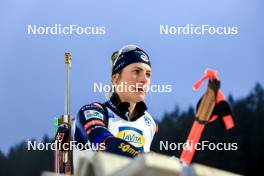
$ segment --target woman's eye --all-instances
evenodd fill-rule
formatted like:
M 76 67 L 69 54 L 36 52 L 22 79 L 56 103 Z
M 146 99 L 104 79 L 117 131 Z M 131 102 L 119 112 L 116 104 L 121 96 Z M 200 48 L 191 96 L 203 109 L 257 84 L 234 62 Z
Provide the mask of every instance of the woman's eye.
M 137 70 L 132 71 L 136 74 L 140 74 L 138 73 L 141 71 Z
M 151 77 L 151 73 L 146 73 L 146 75 L 149 79 Z

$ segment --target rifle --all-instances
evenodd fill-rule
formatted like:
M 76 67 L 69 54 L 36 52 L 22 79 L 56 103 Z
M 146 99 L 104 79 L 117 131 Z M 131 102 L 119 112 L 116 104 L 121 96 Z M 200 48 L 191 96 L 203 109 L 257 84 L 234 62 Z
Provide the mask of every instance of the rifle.
M 54 152 L 54 170 L 57 176 L 58 174 L 63 173 L 68 176 L 72 174 L 73 172 L 73 167 L 72 163 L 73 159 L 72 155 L 72 151 L 70 148 L 66 150 L 64 150 L 62 146 L 63 144 L 67 144 L 68 148 L 70 146 L 71 134 L 71 126 L 73 119 L 71 115 L 70 114 L 70 75 L 71 63 L 72 59 L 70 53 L 65 53 L 64 57 L 66 66 L 66 84 L 65 105 L 65 110 L 64 115 L 60 115 L 62 116 L 56 118 L 55 121 L 55 125 L 57 125 L 58 132 L 55 138 L 55 140 L 57 148 Z M 64 131 L 60 131 L 61 128 Z

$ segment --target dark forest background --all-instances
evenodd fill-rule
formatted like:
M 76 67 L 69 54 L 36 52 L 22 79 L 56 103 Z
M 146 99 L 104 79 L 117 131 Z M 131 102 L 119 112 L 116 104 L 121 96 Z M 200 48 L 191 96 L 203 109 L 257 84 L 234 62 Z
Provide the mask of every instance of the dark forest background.
M 235 100 L 230 94 L 228 100 L 232 108 L 235 118 L 236 127 L 230 130 L 225 130 L 221 121 L 219 120 L 209 124 L 206 127 L 201 140 L 206 140 L 215 143 L 237 143 L 238 150 L 234 151 L 225 151 L 211 150 L 197 151 L 194 158 L 194 162 L 226 170 L 245 175 L 259 175 L 262 170 L 262 166 L 264 162 L 264 151 L 262 147 L 264 147 L 264 90 L 262 86 L 257 83 L 250 93 L 245 97 Z M 53 151 L 39 151 L 27 150 L 27 143 L 24 141 L 11 148 L 7 155 L 4 155 L 0 150 L 0 175 L 3 176 L 23 175 L 32 176 L 40 175 L 42 171 L 47 170 L 53 171 Z M 180 151 L 176 150 L 160 151 L 160 141 L 167 141 L 170 143 L 176 143 L 185 142 L 194 119 L 195 109 L 191 107 L 184 111 L 181 111 L 177 105 L 173 112 L 165 113 L 161 121 L 158 122 L 159 126 L 159 131 L 156 135 L 151 150 L 171 156 L 174 155 L 179 157 Z M 44 143 L 53 141 L 46 134 L 43 138 Z

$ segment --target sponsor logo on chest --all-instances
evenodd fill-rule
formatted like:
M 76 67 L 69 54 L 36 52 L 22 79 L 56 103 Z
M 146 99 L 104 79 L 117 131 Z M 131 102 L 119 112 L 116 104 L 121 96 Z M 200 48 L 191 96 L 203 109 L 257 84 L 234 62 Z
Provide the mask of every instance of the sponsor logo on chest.
M 132 127 L 119 127 L 119 132 L 117 133 L 117 137 L 125 140 L 141 150 L 143 150 L 144 145 L 145 143 L 145 139 L 143 135 L 143 132 L 140 130 L 136 128 Z

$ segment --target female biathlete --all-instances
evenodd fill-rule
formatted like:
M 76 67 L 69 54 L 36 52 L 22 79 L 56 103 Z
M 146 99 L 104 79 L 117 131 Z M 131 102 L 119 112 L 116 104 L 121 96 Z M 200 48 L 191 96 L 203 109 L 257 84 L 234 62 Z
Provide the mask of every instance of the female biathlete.
M 85 144 L 89 141 L 93 145 L 101 146 L 105 151 L 129 157 L 134 157 L 143 152 L 149 152 L 152 141 L 157 128 L 155 122 L 152 117 L 147 111 L 147 107 L 144 101 L 148 89 L 149 89 L 151 77 L 151 66 L 148 54 L 135 45 L 126 45 L 119 50 L 113 53 L 111 57 L 112 67 L 112 74 L 111 81 L 113 86 L 113 92 L 109 100 L 104 103 L 93 102 L 82 107 L 79 111 L 76 120 L 74 138 L 76 142 Z

